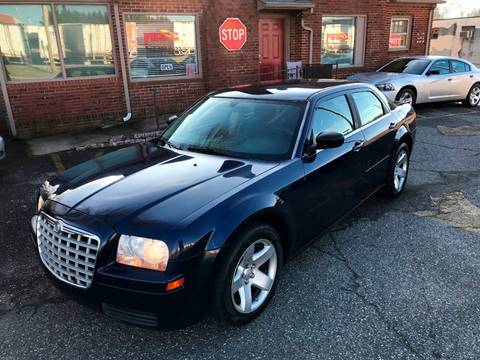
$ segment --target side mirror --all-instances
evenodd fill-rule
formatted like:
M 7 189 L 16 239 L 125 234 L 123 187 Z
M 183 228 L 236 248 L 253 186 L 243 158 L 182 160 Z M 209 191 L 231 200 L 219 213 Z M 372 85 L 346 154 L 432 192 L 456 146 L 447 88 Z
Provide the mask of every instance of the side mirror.
M 345 139 L 343 134 L 335 132 L 330 132 L 326 131 L 328 132 L 322 132 L 316 136 L 316 145 L 317 149 L 322 149 L 335 148 L 340 146 L 344 144 Z
M 432 70 L 428 71 L 427 75 L 429 76 L 434 75 L 440 75 L 440 71 L 438 70 Z
M 174 115 L 170 116 L 167 120 L 167 124 L 170 125 L 178 119 L 178 115 Z

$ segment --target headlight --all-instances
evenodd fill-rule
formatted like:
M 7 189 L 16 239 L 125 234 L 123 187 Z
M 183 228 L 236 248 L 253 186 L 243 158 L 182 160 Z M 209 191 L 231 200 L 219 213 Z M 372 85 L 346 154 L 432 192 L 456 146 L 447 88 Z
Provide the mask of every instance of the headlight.
M 44 201 L 41 195 L 38 197 L 37 204 L 37 211 L 40 211 L 43 206 L 44 202 Z
M 384 91 L 395 91 L 395 86 L 393 84 L 389 83 L 384 83 L 386 84 L 377 84 L 376 86 L 379 90 Z
M 125 235 L 121 235 L 119 241 L 116 259 L 117 263 L 135 267 L 160 271 L 165 271 L 168 263 L 169 255 L 169 250 L 167 244 L 163 241 L 140 237 Z

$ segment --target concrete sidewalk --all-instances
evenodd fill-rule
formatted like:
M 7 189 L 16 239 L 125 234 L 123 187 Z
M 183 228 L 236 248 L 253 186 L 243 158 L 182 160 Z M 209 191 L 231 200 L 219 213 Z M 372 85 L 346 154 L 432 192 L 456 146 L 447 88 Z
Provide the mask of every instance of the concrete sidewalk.
M 70 150 L 82 150 L 92 148 L 103 148 L 141 142 L 152 139 L 160 135 L 166 127 L 167 124 L 166 119 L 171 115 L 162 115 L 158 121 L 154 119 L 149 119 L 124 123 L 120 123 L 114 126 L 102 128 L 95 128 L 83 130 L 76 133 L 63 133 L 27 140 L 26 142 L 32 155 L 37 156 Z

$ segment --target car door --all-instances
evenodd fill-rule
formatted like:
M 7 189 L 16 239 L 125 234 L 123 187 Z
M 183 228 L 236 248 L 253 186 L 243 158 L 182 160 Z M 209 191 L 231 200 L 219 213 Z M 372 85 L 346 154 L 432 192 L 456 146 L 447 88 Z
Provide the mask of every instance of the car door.
M 351 93 L 353 104 L 360 122 L 363 135 L 365 139 L 360 159 L 364 166 L 364 173 L 362 174 L 360 187 L 365 197 L 369 195 L 385 182 L 390 156 L 393 150 L 393 147 L 397 121 L 395 116 L 377 94 L 370 90 L 362 89 Z
M 453 76 L 452 75 L 450 67 L 450 63 L 448 59 L 442 59 L 434 62 L 427 73 L 428 81 L 427 79 L 429 94 L 429 101 L 433 102 L 436 101 L 450 100 L 455 98 L 455 86 L 460 81 Z
M 358 193 L 359 178 L 363 170 L 359 160 L 361 156 L 358 146 L 364 143 L 363 133 L 355 125 L 350 102 L 346 95 L 338 93 L 327 98 L 323 98 L 316 103 L 312 115 L 308 134 L 314 140 L 319 133 L 326 131 L 341 132 L 345 137 L 345 143 L 339 147 L 330 149 L 318 149 L 307 153 L 303 158 L 305 175 L 304 188 L 304 211 L 301 216 L 306 239 L 312 238 L 356 205 L 361 199 Z
M 451 60 L 450 63 L 451 64 L 452 78 L 453 78 L 451 86 L 452 86 L 455 94 L 455 99 L 465 99 L 469 93 L 470 89 L 475 82 L 475 77 L 471 71 L 471 66 L 463 61 L 457 60 Z

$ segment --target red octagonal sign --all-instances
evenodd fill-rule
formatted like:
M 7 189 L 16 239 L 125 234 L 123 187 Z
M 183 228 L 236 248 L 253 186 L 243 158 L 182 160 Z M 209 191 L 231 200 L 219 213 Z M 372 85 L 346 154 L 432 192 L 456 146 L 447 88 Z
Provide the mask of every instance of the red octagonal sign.
M 243 47 L 247 40 L 247 28 L 240 19 L 236 18 L 227 18 L 219 28 L 219 37 L 220 41 L 225 48 L 230 51 L 238 51 Z

